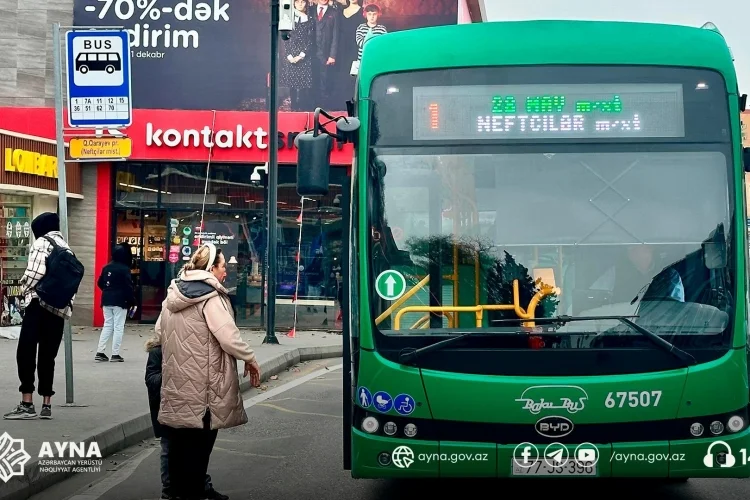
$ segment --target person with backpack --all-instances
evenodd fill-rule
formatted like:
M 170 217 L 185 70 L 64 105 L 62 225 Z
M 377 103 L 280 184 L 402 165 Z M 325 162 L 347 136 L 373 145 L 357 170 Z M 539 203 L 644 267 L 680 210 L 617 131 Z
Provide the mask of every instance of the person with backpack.
M 111 361 L 116 362 L 124 362 L 120 352 L 128 309 L 135 304 L 135 294 L 131 274 L 132 253 L 130 245 L 123 243 L 114 247 L 111 261 L 104 267 L 96 285 L 102 290 L 102 306 L 104 318 L 104 323 L 94 361 L 101 362 Z M 110 337 L 113 337 L 112 343 L 111 360 L 105 354 L 105 349 Z
M 55 361 L 63 335 L 65 321 L 70 319 L 76 294 L 84 273 L 84 268 L 70 249 L 60 230 L 58 214 L 46 212 L 33 219 L 31 226 L 35 239 L 30 251 L 27 267 L 21 281 L 26 305 L 16 355 L 22 401 L 15 409 L 4 415 L 5 419 L 19 420 L 36 418 L 37 414 L 33 401 L 33 394 L 35 387 L 35 368 L 38 375 L 38 393 L 43 399 L 41 412 L 38 416 L 43 419 L 51 419 L 51 398 L 54 394 L 53 385 Z

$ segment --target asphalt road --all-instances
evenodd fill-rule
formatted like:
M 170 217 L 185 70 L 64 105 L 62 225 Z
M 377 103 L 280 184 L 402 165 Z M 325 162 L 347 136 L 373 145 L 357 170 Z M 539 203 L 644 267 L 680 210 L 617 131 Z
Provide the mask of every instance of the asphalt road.
M 342 467 L 341 368 L 341 359 L 309 363 L 297 371 L 287 372 L 269 384 L 259 399 L 252 393 L 254 404 L 248 408 L 249 423 L 243 427 L 220 431 L 209 469 L 216 489 L 234 500 L 262 500 L 334 498 L 352 500 L 400 499 L 407 500 L 433 495 L 437 498 L 487 496 L 478 489 L 485 488 L 497 496 L 526 494 L 530 498 L 555 498 L 572 495 L 579 500 L 600 498 L 604 495 L 621 494 L 665 500 L 729 500 L 750 498 L 750 480 L 692 480 L 683 484 L 666 485 L 640 480 L 616 481 L 519 481 L 390 481 L 354 480 Z M 102 473 L 80 474 L 35 496 L 31 500 L 147 500 L 160 498 L 159 444 L 152 440 L 105 460 Z M 323 369 L 319 376 L 310 376 Z

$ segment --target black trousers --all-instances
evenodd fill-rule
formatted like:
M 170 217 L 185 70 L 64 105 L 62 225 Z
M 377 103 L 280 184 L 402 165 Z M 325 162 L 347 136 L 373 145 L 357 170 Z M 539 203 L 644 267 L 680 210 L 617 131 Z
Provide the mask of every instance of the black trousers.
M 290 88 L 291 106 L 292 111 L 298 112 L 313 111 L 315 107 L 311 101 L 311 93 L 310 89 L 304 88 Z
M 215 443 L 218 431 L 210 429 L 210 413 L 206 412 L 203 421 L 204 425 L 203 429 L 165 428 L 169 439 L 168 462 L 169 477 L 172 495 L 185 500 L 199 500 L 205 496 L 206 478 L 211 453 Z
M 39 381 L 38 392 L 40 396 L 54 396 L 53 386 L 55 363 L 63 335 L 64 319 L 42 308 L 37 299 L 33 299 L 25 311 L 18 342 L 16 359 L 20 384 L 19 391 L 23 394 L 32 394 L 35 389 L 35 372 L 37 372 Z
M 314 63 L 314 74 L 316 83 L 317 97 L 317 101 L 313 105 L 317 107 L 319 106 L 325 108 L 327 111 L 338 110 L 337 106 L 345 110 L 345 103 L 346 99 L 341 99 L 340 105 L 336 101 L 336 78 L 338 70 L 336 65 L 326 65 L 326 60 L 316 60 Z

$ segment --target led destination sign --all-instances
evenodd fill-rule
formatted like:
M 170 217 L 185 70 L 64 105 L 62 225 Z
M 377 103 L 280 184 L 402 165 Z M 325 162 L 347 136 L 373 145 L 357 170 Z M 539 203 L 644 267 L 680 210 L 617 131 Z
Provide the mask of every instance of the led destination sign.
M 682 84 L 607 84 L 603 85 L 581 84 L 561 85 L 455 86 L 414 87 L 413 92 L 414 117 L 413 140 L 584 139 L 609 138 L 667 138 L 684 137 L 685 127 Z

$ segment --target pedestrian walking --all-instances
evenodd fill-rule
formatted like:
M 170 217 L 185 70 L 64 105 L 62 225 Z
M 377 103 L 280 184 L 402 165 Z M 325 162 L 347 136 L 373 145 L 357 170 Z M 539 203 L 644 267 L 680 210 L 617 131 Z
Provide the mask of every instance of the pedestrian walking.
M 38 376 L 38 393 L 43 398 L 41 411 L 38 416 L 43 419 L 51 419 L 51 397 L 55 394 L 53 387 L 55 361 L 63 335 L 64 322 L 72 316 L 73 305 L 84 271 L 83 267 L 69 247 L 60 231 L 59 218 L 56 213 L 43 213 L 33 220 L 31 226 L 35 239 L 30 251 L 27 267 L 21 281 L 26 306 L 19 338 L 16 358 L 22 401 L 15 409 L 4 415 L 4 419 L 29 419 L 38 417 L 32 396 L 35 389 L 35 369 Z
M 124 362 L 120 352 L 128 310 L 135 304 L 135 294 L 131 275 L 132 255 L 130 244 L 118 244 L 113 250 L 112 259 L 102 270 L 97 285 L 102 292 L 102 306 L 104 318 L 104 324 L 100 336 L 97 352 L 95 356 L 95 361 L 100 362 L 110 361 L 115 362 Z M 111 337 L 112 339 L 111 359 L 105 354 L 106 348 Z
M 159 438 L 161 446 L 160 467 L 162 487 L 161 499 L 168 500 L 178 500 L 172 493 L 169 475 L 168 459 L 169 449 L 169 437 L 164 426 L 158 422 L 158 416 L 161 399 L 162 379 L 162 370 L 163 356 L 159 337 L 154 336 L 147 341 L 145 347 L 149 354 L 146 367 L 145 380 L 147 388 L 152 425 L 155 437 Z M 228 496 L 218 493 L 213 487 L 210 474 L 205 475 L 205 491 L 203 499 L 212 500 L 229 500 Z
M 253 350 L 241 337 L 235 321 L 227 290 L 222 284 L 226 276 L 226 261 L 220 250 L 209 243 L 200 247 L 170 285 L 155 327 L 156 334 L 161 342 L 163 357 L 163 379 L 158 422 L 164 426 L 169 437 L 168 470 L 172 495 L 183 500 L 195 500 L 204 498 L 206 476 L 211 453 L 219 430 L 244 425 L 248 420 L 239 386 L 237 360 L 244 360 L 244 376 L 251 375 L 251 382 L 256 387 L 260 385 L 260 369 Z

